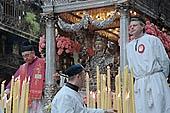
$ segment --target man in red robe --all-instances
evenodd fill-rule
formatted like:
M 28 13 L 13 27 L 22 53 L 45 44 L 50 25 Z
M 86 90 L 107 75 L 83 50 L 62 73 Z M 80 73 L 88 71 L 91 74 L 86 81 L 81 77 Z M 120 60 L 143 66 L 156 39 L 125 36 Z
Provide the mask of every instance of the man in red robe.
M 29 112 L 32 113 L 38 113 L 40 109 L 42 95 L 42 91 L 44 86 L 45 76 L 45 61 L 42 59 L 38 58 L 35 54 L 35 52 L 33 46 L 28 42 L 23 42 L 21 49 L 22 56 L 24 60 L 25 62 L 27 62 L 20 66 L 20 67 L 16 72 L 14 75 L 15 80 L 18 76 L 19 77 L 21 82 L 20 83 L 22 84 L 24 79 L 28 79 L 29 76 L 30 78 L 29 95 L 29 99 L 28 103 L 30 107 Z M 10 81 L 6 88 L 5 93 L 7 93 L 9 96 L 10 91 L 11 83 Z M 21 90 L 21 87 L 20 88 Z

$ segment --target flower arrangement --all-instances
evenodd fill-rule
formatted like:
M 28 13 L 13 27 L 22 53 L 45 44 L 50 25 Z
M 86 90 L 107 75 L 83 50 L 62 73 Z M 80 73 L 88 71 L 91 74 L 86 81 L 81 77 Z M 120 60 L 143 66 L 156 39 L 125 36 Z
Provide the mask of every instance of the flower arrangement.
M 73 53 L 73 49 L 75 49 L 76 52 L 79 52 L 80 50 L 80 44 L 76 43 L 72 40 L 71 40 L 67 37 L 62 36 L 60 37 L 56 37 L 56 42 L 57 54 L 60 55 L 67 53 L 65 54 L 71 54 Z M 40 36 L 39 47 L 39 51 L 41 55 L 41 57 L 45 57 L 45 48 L 46 42 L 44 34 L 41 38 Z
M 73 48 L 77 51 L 75 52 L 79 52 L 80 45 L 78 44 L 66 37 L 56 37 L 57 47 L 58 49 L 57 54 L 60 55 L 64 52 L 68 54 L 69 53 L 73 54 L 71 53 L 73 53 Z

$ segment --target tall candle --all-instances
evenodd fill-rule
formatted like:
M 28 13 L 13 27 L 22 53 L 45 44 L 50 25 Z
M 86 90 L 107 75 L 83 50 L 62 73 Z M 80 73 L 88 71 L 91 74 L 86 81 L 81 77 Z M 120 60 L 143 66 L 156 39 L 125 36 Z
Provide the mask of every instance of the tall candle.
M 25 101 L 25 113 L 28 113 L 28 99 L 29 91 L 29 87 L 30 77 L 29 77 L 27 82 L 26 83 L 26 88 Z
M 112 96 L 111 89 L 108 89 L 108 99 L 107 103 L 108 109 L 112 109 Z
M 20 81 L 20 76 L 18 77 L 16 83 L 17 81 L 17 91 L 16 95 L 19 97 L 20 97 L 20 92 L 21 94 L 20 90 L 21 86 Z
M 103 74 L 101 74 L 101 108 L 104 109 L 105 107 L 105 89 L 104 80 L 105 78 Z
M 16 104 L 17 104 L 15 99 L 16 99 L 17 94 L 18 90 L 17 91 L 18 87 L 16 80 L 15 80 L 14 84 L 13 97 L 13 105 L 12 103 L 13 107 L 13 113 L 17 113 L 15 112 L 16 108 Z
M 6 80 L 4 80 L 1 84 L 1 106 L 4 112 L 4 103 L 5 99 L 4 95 L 5 83 Z
M 101 95 L 100 91 L 101 90 L 97 91 L 97 108 L 101 108 Z
M 128 113 L 127 108 L 127 103 L 128 105 L 127 100 L 128 98 L 126 93 L 125 99 L 123 101 L 123 113 Z
M 97 91 L 100 91 L 101 89 L 101 87 L 100 84 L 101 86 L 100 81 L 101 81 L 100 78 L 99 66 L 96 67 L 97 80 Z
M 123 83 L 123 113 L 126 113 L 127 111 L 127 103 L 126 99 L 128 88 L 128 66 L 126 66 L 124 70 Z
M 131 95 L 132 105 L 132 113 L 136 113 L 135 104 L 134 90 L 134 86 L 133 75 L 133 69 L 131 68 L 130 82 L 131 86 L 130 84 L 131 88 L 130 87 L 131 91 Z
M 16 96 L 15 100 L 16 102 L 15 112 L 18 113 L 19 109 L 19 96 Z M 20 112 L 19 111 L 19 113 L 20 113 Z
M 20 105 L 19 113 L 24 113 L 25 105 L 25 91 L 26 85 L 26 81 L 24 79 L 22 86 L 21 98 Z
M 11 110 L 12 106 L 11 103 L 12 105 L 12 97 L 11 97 L 8 99 L 9 103 L 9 111 L 8 109 L 9 113 L 11 113 L 12 109 Z
M 122 97 L 121 88 L 121 84 L 120 71 L 120 66 L 118 69 L 117 81 L 117 85 L 118 89 L 117 90 L 118 94 L 117 99 L 118 113 L 122 113 Z
M 105 102 L 106 89 L 106 76 L 107 75 L 103 74 L 103 79 L 102 83 L 103 87 L 102 85 L 103 95 L 103 99 L 102 100 L 104 101 L 100 101 L 103 103 L 103 109 L 107 108 L 105 106 L 105 104 L 106 100 Z
M 94 92 L 90 91 L 90 96 L 88 97 L 90 97 L 89 101 L 90 99 L 89 103 L 89 107 L 92 108 L 93 106 L 93 93 Z
M 7 100 L 6 105 L 6 113 L 11 113 L 9 112 L 10 110 L 10 102 L 11 101 Z
M 118 108 L 118 113 L 122 113 L 122 105 L 121 92 L 118 94 L 117 102 Z
M 117 97 L 115 93 L 112 93 L 113 97 L 113 109 L 116 110 L 117 110 L 117 101 L 116 97 Z
M 130 110 L 130 105 L 129 107 L 130 103 L 129 98 L 130 100 L 129 91 L 126 98 L 127 106 L 127 113 L 131 113 Z
M 6 80 L 4 80 L 1 84 L 1 98 L 5 97 L 4 96 L 4 94 L 5 84 Z
M 92 108 L 96 108 L 96 104 L 95 101 L 96 97 L 94 91 L 92 94 Z
M 101 97 L 101 92 L 100 94 L 101 90 L 101 78 L 99 70 L 99 66 L 96 67 L 97 81 L 97 108 L 101 108 L 101 99 L 100 101 Z
M 108 109 L 109 105 L 108 107 L 108 91 L 106 86 L 105 89 L 105 109 Z
M 12 76 L 11 82 L 10 95 L 11 101 L 9 101 L 9 113 L 10 113 L 10 112 L 12 108 L 12 100 L 14 89 L 14 76 Z
M 111 67 L 107 66 L 107 85 L 108 89 L 111 89 L 111 81 L 110 68 Z
M 13 95 L 14 82 L 14 76 L 12 76 L 11 83 L 10 93 L 10 97 L 14 96 Z
M 89 88 L 89 76 L 87 72 L 86 75 L 86 93 L 87 103 L 87 107 L 90 107 L 90 100 L 89 93 L 90 95 Z

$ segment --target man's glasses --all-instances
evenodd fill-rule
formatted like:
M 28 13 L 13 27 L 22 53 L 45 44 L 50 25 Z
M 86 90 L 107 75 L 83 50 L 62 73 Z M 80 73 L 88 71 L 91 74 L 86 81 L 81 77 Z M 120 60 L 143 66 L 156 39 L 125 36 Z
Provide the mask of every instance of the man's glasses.
M 31 52 L 27 53 L 21 56 L 24 58 L 28 58 L 31 54 Z

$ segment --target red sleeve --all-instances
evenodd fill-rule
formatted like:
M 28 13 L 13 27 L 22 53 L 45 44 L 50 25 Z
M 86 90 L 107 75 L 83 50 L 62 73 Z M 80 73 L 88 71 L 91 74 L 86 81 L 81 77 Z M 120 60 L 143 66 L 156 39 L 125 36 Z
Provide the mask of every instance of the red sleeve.
M 19 68 L 14 75 L 14 81 L 15 79 L 16 78 L 19 76 Z M 11 85 L 11 80 L 6 87 L 6 89 L 10 89 Z

